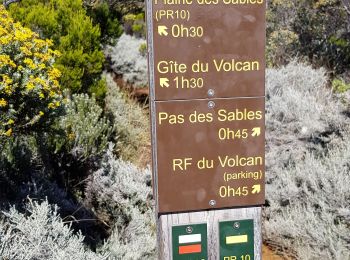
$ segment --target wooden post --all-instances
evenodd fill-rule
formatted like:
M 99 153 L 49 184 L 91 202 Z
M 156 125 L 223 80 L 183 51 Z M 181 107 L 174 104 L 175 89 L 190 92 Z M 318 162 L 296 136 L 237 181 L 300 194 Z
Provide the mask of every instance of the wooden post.
M 260 260 L 262 244 L 261 225 L 261 206 L 264 202 L 264 158 L 264 136 L 265 20 L 265 0 L 256 1 L 252 4 L 232 4 L 236 1 L 220 0 L 146 0 L 149 68 L 150 101 L 152 137 L 153 181 L 158 233 L 158 254 L 160 260 L 178 260 L 182 259 L 195 260 Z M 184 251 L 184 257 L 180 256 L 180 237 L 174 237 L 174 230 L 178 227 L 188 227 L 187 235 L 191 235 L 192 228 L 198 224 L 206 224 L 206 232 L 195 238 L 203 244 L 197 246 L 193 254 Z M 230 121 L 222 118 L 219 111 L 232 111 L 234 120 Z M 243 252 L 225 250 L 226 245 L 234 245 L 232 248 L 244 248 Z M 206 64 L 210 65 L 208 70 L 197 71 L 197 67 Z M 218 129 L 229 129 L 225 133 L 218 137 Z M 231 165 L 223 164 L 223 159 L 229 156 Z M 195 256 L 201 250 L 205 250 L 206 257 Z M 226 223 L 229 223 L 231 230 L 227 229 Z M 231 140 L 225 138 L 233 134 Z M 240 230 L 242 224 L 247 225 Z M 245 248 L 248 243 L 250 248 Z

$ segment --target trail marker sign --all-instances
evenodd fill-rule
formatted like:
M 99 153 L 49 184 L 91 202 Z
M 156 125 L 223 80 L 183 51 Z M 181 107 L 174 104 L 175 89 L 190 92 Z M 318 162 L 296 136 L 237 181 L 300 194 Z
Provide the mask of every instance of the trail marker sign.
M 252 98 L 242 98 L 210 99 L 216 105 L 210 109 L 207 100 L 187 100 L 163 102 L 157 102 L 155 112 L 158 116 L 156 120 L 157 127 L 156 136 L 157 142 L 156 146 L 158 177 L 158 192 L 159 212 L 163 213 L 170 212 L 182 212 L 198 210 L 228 208 L 234 206 L 250 206 L 264 203 L 264 119 L 264 97 Z
M 232 260 L 236 259 L 243 260 L 254 260 L 254 223 L 252 219 L 248 220 L 241 220 L 227 221 L 219 222 L 219 228 L 220 250 L 220 260 Z
M 173 226 L 172 229 L 173 253 L 173 259 L 182 260 L 208 260 L 207 247 L 207 224 L 205 223 L 203 224 L 197 224 L 177 226 Z
M 265 199 L 265 151 L 265 18 L 266 0 L 146 0 L 147 5 L 150 99 L 152 131 L 153 185 L 160 228 L 166 219 L 168 224 L 176 222 L 186 224 L 176 218 L 176 214 L 192 216 L 196 212 L 225 209 L 228 213 L 216 220 L 228 220 L 225 216 L 251 216 L 259 231 L 259 210 Z M 206 221 L 209 226 L 216 226 L 207 219 L 211 212 L 196 219 L 197 222 Z M 160 258 L 172 258 L 164 256 L 171 247 L 165 243 Z M 255 233 L 253 244 L 261 245 L 260 233 Z M 219 252 L 209 248 L 208 257 L 219 257 Z M 245 209 L 244 214 L 238 214 L 237 207 L 257 207 Z M 160 236 L 160 241 L 168 235 L 170 229 L 165 229 Z M 259 259 L 259 253 L 254 249 L 255 259 Z M 189 217 L 188 224 L 193 224 L 193 218 Z M 208 240 L 212 239 L 212 234 L 208 233 Z M 211 232 L 220 231 L 214 227 Z
M 178 212 L 242 206 L 261 205 L 264 201 L 264 128 L 265 26 L 265 0 L 154 0 L 148 2 L 148 34 L 151 102 L 155 191 L 159 213 Z

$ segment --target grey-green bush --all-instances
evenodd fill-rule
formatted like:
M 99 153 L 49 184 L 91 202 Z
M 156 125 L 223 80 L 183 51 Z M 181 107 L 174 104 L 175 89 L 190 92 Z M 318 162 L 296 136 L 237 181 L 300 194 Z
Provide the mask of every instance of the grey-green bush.
M 106 255 L 97 254 L 84 247 L 83 241 L 84 237 L 80 234 L 74 234 L 68 225 L 64 223 L 57 213 L 57 208 L 51 206 L 45 201 L 41 203 L 29 200 L 26 213 L 20 213 L 15 208 L 11 208 L 9 212 L 5 212 L 1 213 L 0 230 L 0 259 L 23 260 L 32 260 L 36 259 L 55 260 L 60 260 L 64 259 L 73 260 L 92 260 L 107 259 Z
M 105 53 L 110 59 L 112 63 L 111 66 L 114 72 L 119 75 L 122 75 L 125 82 L 131 84 L 135 87 L 143 87 L 147 86 L 148 80 L 147 57 L 140 52 L 140 47 L 145 44 L 145 40 L 128 35 L 123 34 L 119 39 L 115 46 L 108 46 L 105 51 Z
M 129 225 L 121 230 L 118 226 L 114 229 L 112 234 L 101 250 L 103 252 L 110 254 L 110 258 L 117 259 L 133 260 L 138 259 L 157 260 L 156 247 L 156 230 L 154 219 L 155 219 L 155 215 L 148 212 L 141 214 L 137 209 L 132 209 L 130 213 L 131 219 Z
M 77 159 L 83 161 L 94 156 L 101 154 L 107 146 L 110 137 L 113 131 L 113 127 L 111 127 L 108 119 L 103 116 L 103 110 L 96 102 L 94 96 L 90 97 L 86 94 L 73 94 L 71 98 L 66 101 L 65 108 L 66 114 L 59 119 L 58 126 L 58 131 L 63 131 L 64 137 L 59 136 L 54 140 L 56 148 L 56 151 L 63 149 Z
M 144 146 L 150 143 L 149 120 L 148 116 L 139 104 L 134 101 L 127 98 L 125 94 L 122 93 L 110 74 L 106 74 L 107 88 L 107 95 L 105 100 L 107 113 L 111 114 L 114 122 L 114 127 L 118 138 L 117 145 L 117 149 L 120 156 L 123 160 L 132 161 L 137 161 L 141 156 L 139 152 L 140 147 Z
M 153 211 L 153 204 L 151 192 L 151 175 L 149 169 L 141 170 L 131 164 L 115 158 L 112 152 L 113 147 L 109 147 L 100 169 L 91 176 L 86 188 L 86 199 L 85 203 L 88 207 L 92 208 L 95 213 L 113 228 L 112 235 L 101 250 L 101 251 L 110 253 L 112 257 L 123 259 L 156 259 L 155 255 L 156 249 L 156 236 L 155 215 Z
M 324 144 L 337 137 L 338 130 L 346 125 L 346 116 L 341 112 L 345 109 L 341 103 L 326 86 L 327 80 L 325 70 L 321 69 L 314 70 L 311 66 L 305 65 L 294 61 L 288 65 L 279 69 L 271 69 L 267 70 L 266 86 L 266 112 L 267 132 L 266 136 L 268 152 L 267 157 L 267 166 L 272 165 L 277 170 L 289 164 L 292 164 L 302 158 L 308 150 L 319 150 L 322 152 Z
M 267 165 L 266 188 L 267 206 L 264 211 L 264 233 L 266 239 L 271 240 L 296 251 L 299 259 L 313 260 L 320 259 L 333 259 L 340 260 L 349 259 L 350 224 L 347 210 L 350 206 L 350 190 L 348 186 L 350 179 L 350 170 L 349 166 L 350 154 L 349 130 L 350 119 L 346 112 L 346 106 L 327 88 L 325 71 L 321 69 L 315 70 L 309 66 L 295 62 L 279 69 L 268 70 L 267 77 L 267 112 L 266 116 L 267 128 L 267 150 L 266 159 Z

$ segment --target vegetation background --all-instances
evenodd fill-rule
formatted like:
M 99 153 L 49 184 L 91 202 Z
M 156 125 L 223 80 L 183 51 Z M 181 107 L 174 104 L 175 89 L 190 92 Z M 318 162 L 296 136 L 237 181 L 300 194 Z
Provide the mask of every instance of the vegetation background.
M 0 11 L 0 259 L 156 259 L 156 234 L 151 187 L 147 76 L 144 5 L 142 0 L 33 0 L 3 1 Z M 305 0 L 291 1 L 269 0 L 267 16 L 267 55 L 268 66 L 266 79 L 267 157 L 267 197 L 264 209 L 264 242 L 284 259 L 350 259 L 350 31 L 350 2 L 346 0 Z

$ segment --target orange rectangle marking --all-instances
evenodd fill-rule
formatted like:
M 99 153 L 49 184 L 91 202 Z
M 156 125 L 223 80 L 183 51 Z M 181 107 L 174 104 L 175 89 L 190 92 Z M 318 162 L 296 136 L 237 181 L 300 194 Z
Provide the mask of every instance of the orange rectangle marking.
M 201 244 L 196 244 L 194 245 L 189 245 L 183 246 L 179 246 L 179 254 L 183 254 L 200 253 L 201 251 Z

